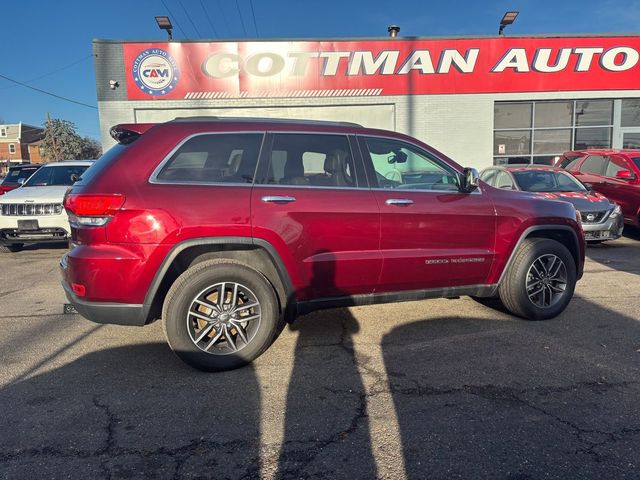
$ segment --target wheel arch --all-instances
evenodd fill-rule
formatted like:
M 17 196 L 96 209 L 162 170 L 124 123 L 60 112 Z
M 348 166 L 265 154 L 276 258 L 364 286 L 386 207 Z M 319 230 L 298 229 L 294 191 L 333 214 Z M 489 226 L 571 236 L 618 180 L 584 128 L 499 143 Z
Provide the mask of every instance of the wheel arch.
M 582 275 L 582 258 L 583 251 L 580 247 L 580 242 L 574 229 L 566 225 L 535 225 L 527 228 L 520 236 L 510 254 L 509 258 L 502 271 L 497 284 L 501 284 L 520 246 L 524 240 L 532 238 L 546 238 L 555 240 L 564 245 L 570 252 L 574 260 L 578 274 L 579 279 Z
M 227 258 L 239 261 L 246 264 L 260 273 L 270 282 L 274 289 L 280 305 L 280 309 L 287 319 L 294 310 L 293 305 L 293 288 L 288 272 L 275 248 L 265 240 L 243 237 L 203 237 L 184 241 L 177 244 L 169 251 L 155 275 L 144 299 L 145 323 L 149 323 L 161 317 L 163 302 L 167 292 L 176 279 L 189 267 L 206 260 Z

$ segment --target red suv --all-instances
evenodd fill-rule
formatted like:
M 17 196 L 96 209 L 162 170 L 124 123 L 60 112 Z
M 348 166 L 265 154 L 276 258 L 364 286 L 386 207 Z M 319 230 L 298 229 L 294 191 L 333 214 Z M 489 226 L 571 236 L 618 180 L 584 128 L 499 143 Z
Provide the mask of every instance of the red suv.
M 131 124 L 112 127 L 112 136 L 119 142 L 91 167 L 67 193 L 65 203 L 72 227 L 72 248 L 60 261 L 66 296 L 81 314 L 96 322 L 142 326 L 161 317 L 170 347 L 189 365 L 208 371 L 236 368 L 253 360 L 269 347 L 286 323 L 298 315 L 325 308 L 465 295 L 499 298 L 512 313 L 531 320 L 548 319 L 561 313 L 570 301 L 584 265 L 584 236 L 574 208 L 570 203 L 533 198 L 529 193 L 500 190 L 479 182 L 475 169 L 465 169 L 424 143 L 402 134 L 344 123 L 245 119 L 187 118 L 160 124 Z
M 556 165 L 569 171 L 589 187 L 617 203 L 621 207 L 625 223 L 640 227 L 640 150 L 619 149 L 592 149 L 569 152 L 565 152 Z

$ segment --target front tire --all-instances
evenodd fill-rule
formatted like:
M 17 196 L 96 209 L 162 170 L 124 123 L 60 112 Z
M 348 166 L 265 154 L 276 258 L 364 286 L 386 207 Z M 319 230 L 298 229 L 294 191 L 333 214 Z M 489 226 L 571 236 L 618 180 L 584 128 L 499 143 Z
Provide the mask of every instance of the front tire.
M 563 312 L 573 295 L 577 278 L 576 266 L 573 257 L 567 248 L 555 240 L 540 238 L 532 238 L 524 241 L 518 250 L 499 288 L 499 296 L 505 307 L 513 314 L 529 320 L 543 320 L 552 318 Z
M 218 259 L 201 262 L 185 271 L 173 284 L 165 299 L 162 318 L 166 338 L 172 350 L 185 362 L 195 368 L 205 371 L 221 371 L 234 369 L 246 365 L 262 354 L 273 342 L 282 330 L 284 324 L 274 289 L 264 276 L 247 265 L 233 260 Z

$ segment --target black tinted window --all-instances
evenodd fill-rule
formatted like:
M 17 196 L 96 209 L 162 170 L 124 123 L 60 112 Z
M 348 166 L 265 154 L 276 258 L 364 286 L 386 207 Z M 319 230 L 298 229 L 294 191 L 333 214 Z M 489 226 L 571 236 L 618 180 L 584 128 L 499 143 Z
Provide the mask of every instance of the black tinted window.
M 581 166 L 580 171 L 584 173 L 589 173 L 599 175 L 603 174 L 606 157 L 597 155 L 594 155 L 587 157 Z
M 171 157 L 157 176 L 158 180 L 166 181 L 204 183 L 252 183 L 254 176 L 263 136 L 262 134 L 202 134 L 194 137 L 186 141 Z
M 5 184 L 13 183 L 17 183 L 19 179 L 28 179 L 38 168 L 18 168 L 16 169 L 10 169 L 7 175 L 2 183 Z
M 307 186 L 350 187 L 356 185 L 351 151 L 347 137 L 343 135 L 301 134 L 275 134 L 273 142 L 267 179 L 267 183 L 272 184 Z

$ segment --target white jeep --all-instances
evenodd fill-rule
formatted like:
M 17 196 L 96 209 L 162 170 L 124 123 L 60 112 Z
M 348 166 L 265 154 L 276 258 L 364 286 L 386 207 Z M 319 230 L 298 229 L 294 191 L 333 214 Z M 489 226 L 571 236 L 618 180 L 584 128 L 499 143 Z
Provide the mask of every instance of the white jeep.
M 77 161 L 65 161 L 46 164 L 24 182 L 22 186 L 5 194 L 0 197 L 0 252 L 17 252 L 27 243 L 52 242 L 59 241 L 66 242 L 70 233 L 70 229 L 68 217 L 63 205 L 64 194 L 67 190 L 93 162 L 81 160 Z

